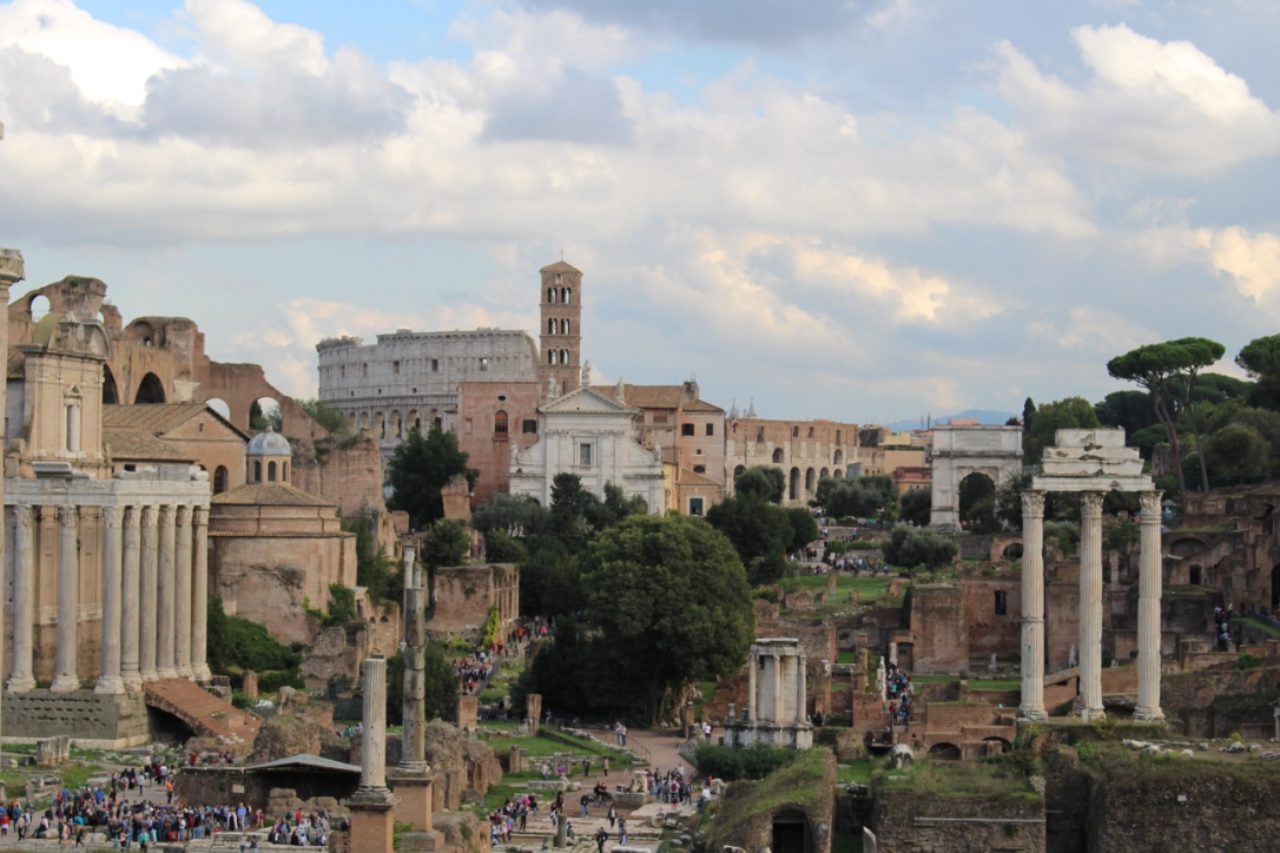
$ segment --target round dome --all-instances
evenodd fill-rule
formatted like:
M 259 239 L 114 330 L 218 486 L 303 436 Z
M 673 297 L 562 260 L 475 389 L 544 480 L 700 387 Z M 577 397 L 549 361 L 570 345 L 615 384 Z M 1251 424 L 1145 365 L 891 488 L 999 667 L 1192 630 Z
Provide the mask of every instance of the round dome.
M 256 435 L 250 440 L 246 453 L 251 456 L 275 456 L 279 455 L 292 456 L 292 450 L 288 440 L 268 427 L 267 430 Z

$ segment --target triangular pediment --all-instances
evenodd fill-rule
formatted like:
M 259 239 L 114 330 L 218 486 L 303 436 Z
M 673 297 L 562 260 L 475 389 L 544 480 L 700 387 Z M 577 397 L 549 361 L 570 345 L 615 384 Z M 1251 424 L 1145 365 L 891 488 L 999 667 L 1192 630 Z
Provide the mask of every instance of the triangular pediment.
M 608 414 L 634 414 L 634 410 L 588 387 L 580 387 L 542 406 L 539 410 L 544 413 L 585 413 Z

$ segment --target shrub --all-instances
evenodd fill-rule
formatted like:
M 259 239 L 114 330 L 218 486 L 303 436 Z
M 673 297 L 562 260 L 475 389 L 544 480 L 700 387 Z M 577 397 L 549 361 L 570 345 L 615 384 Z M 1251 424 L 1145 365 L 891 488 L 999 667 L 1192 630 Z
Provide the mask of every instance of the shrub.
M 702 775 L 720 778 L 730 781 L 742 779 L 761 779 L 793 761 L 799 755 L 798 751 L 760 745 L 747 749 L 736 749 L 710 744 L 702 744 L 696 748 L 693 761 Z
M 1241 652 L 1238 656 L 1234 664 L 1234 668 L 1238 670 L 1244 670 L 1253 669 L 1261 667 L 1262 663 L 1261 659 L 1257 656 L 1248 652 Z
M 852 540 L 845 544 L 845 550 L 856 551 L 866 551 L 875 550 L 881 547 L 881 543 L 864 540 Z
M 330 600 L 328 612 L 323 621 L 324 626 L 343 626 L 355 622 L 357 618 L 354 591 L 340 583 L 335 582 L 329 586 Z

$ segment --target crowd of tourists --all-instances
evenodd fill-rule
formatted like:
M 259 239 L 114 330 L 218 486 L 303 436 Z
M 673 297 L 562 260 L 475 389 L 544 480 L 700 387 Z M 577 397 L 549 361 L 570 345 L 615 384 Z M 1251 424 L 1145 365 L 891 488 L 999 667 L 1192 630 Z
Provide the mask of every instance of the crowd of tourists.
M 651 770 L 646 771 L 646 784 L 649 795 L 655 797 L 664 804 L 679 805 L 689 804 L 691 797 L 691 788 L 685 774 L 684 766 L 678 766 L 674 769 L 666 772 Z
M 64 788 L 56 792 L 50 805 L 41 811 L 15 800 L 0 811 L 0 835 L 14 835 L 20 843 L 30 839 L 57 841 L 62 845 L 84 846 L 90 833 L 104 835 L 113 850 L 153 850 L 165 844 L 207 838 L 221 832 L 263 830 L 269 843 L 303 847 L 327 847 L 331 828 L 329 815 L 323 811 L 308 814 L 298 811 L 267 824 L 267 817 L 261 809 L 251 810 L 245 804 L 199 805 L 181 803 L 175 795 L 173 771 L 159 759 L 111 774 L 105 785 L 86 785 L 76 790 Z M 245 840 L 242 850 L 257 850 L 257 840 L 251 836 Z M 149 788 L 153 799 L 144 799 Z
M 470 657 L 460 658 L 454 661 L 455 672 L 459 680 L 460 689 L 467 694 L 475 693 L 483 689 L 494 672 L 495 668 L 491 654 L 482 650 L 473 653 Z
M 886 705 L 885 709 L 891 723 L 895 725 L 907 725 L 911 718 L 911 713 L 914 703 L 914 695 L 913 688 L 909 675 L 895 664 L 889 663 L 886 672 Z

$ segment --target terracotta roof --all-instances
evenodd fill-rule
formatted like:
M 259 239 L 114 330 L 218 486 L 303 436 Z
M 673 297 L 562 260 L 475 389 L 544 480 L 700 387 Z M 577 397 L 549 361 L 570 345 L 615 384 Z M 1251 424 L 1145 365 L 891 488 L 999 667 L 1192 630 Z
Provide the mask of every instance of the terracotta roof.
M 193 462 L 190 457 L 181 453 L 169 443 L 143 430 L 127 429 L 120 429 L 105 427 L 103 431 L 103 439 L 108 448 L 113 461 L 134 460 L 140 461 Z
M 582 272 L 571 265 L 561 259 L 540 269 L 540 272 L 566 272 L 579 273 Z
M 203 402 L 120 405 L 103 405 L 103 423 L 105 428 L 128 429 L 139 430 L 159 435 L 168 432 L 207 411 L 247 441 L 249 437 Z
M 683 409 L 684 411 L 721 412 L 721 408 L 704 400 L 685 401 L 685 389 L 683 385 L 633 385 L 624 383 L 625 405 L 634 408 L 665 409 Z M 616 400 L 616 385 L 591 386 L 595 391 Z
M 212 503 L 227 505 L 309 506 L 318 507 L 332 507 L 334 504 L 313 496 L 287 483 L 279 482 L 265 482 L 244 485 L 212 497 Z

